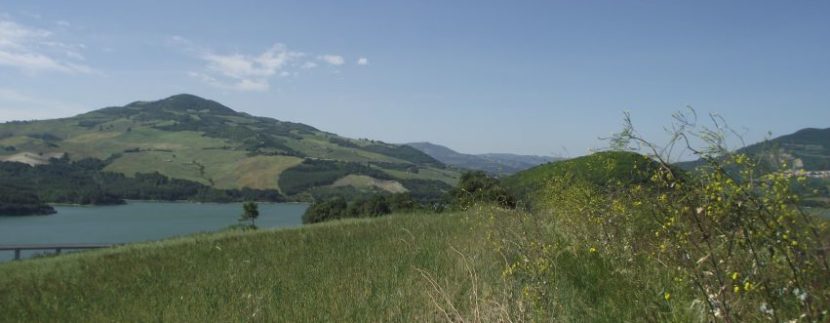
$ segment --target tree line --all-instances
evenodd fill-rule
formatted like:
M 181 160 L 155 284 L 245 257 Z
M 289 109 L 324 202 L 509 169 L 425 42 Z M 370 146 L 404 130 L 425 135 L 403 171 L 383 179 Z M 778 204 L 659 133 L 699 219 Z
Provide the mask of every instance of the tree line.
M 303 224 L 315 223 L 338 219 L 349 218 L 377 217 L 393 213 L 399 213 L 417 211 L 424 211 L 441 212 L 445 210 L 462 210 L 478 203 L 492 204 L 505 208 L 515 208 L 517 203 L 514 194 L 501 185 L 500 181 L 487 175 L 480 170 L 463 174 L 457 187 L 450 190 L 439 200 L 431 199 L 418 199 L 409 193 L 384 194 L 380 193 L 361 198 L 356 198 L 348 202 L 344 197 L 340 196 L 314 202 L 306 211 L 303 217 Z
M 109 162 L 97 159 L 70 160 L 67 155 L 59 159 L 52 159 L 49 164 L 33 166 L 15 162 L 0 162 L 0 187 L 12 187 L 36 196 L 41 202 L 101 205 L 124 203 L 124 199 L 151 200 L 187 200 L 207 202 L 263 201 L 276 202 L 285 201 L 285 197 L 276 190 L 240 189 L 216 189 L 204 184 L 187 180 L 170 178 L 159 173 L 137 173 L 132 178 L 119 173 L 103 171 Z M 7 204 L 24 204 L 31 200 L 27 197 L 18 196 L 14 200 L 8 199 Z

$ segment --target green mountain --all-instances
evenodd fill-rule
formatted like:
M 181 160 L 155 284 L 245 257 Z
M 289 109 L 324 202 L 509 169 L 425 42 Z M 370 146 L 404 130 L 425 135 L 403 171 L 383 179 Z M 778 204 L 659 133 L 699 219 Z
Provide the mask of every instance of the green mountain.
M 465 169 L 484 171 L 491 175 L 500 176 L 512 174 L 538 165 L 557 160 L 556 158 L 547 156 L 522 155 L 501 153 L 479 154 L 468 154 L 460 153 L 444 146 L 426 142 L 419 142 L 406 144 L 423 152 L 445 164 Z
M 502 180 L 503 184 L 521 198 L 528 200 L 532 200 L 536 198 L 535 194 L 541 192 L 547 182 L 553 179 L 584 180 L 599 186 L 620 182 L 624 184 L 639 183 L 644 183 L 648 181 L 652 170 L 657 169 L 658 163 L 645 156 L 631 152 L 606 151 L 566 160 L 553 162 L 534 167 L 507 177 Z
M 290 198 L 300 199 L 337 193 L 350 193 L 372 191 L 401 192 L 410 191 L 414 195 L 435 196 L 449 189 L 457 180 L 459 174 L 439 161 L 409 146 L 388 144 L 378 141 L 349 139 L 307 125 L 254 116 L 234 110 L 217 102 L 182 93 L 159 101 L 139 101 L 120 107 L 108 107 L 68 118 L 36 121 L 17 121 L 0 124 L 0 161 L 14 161 L 35 165 L 47 163 L 53 158 L 67 156 L 73 161 L 93 158 L 107 162 L 101 171 L 131 176 L 157 172 L 167 177 L 195 182 L 219 189 L 276 189 Z

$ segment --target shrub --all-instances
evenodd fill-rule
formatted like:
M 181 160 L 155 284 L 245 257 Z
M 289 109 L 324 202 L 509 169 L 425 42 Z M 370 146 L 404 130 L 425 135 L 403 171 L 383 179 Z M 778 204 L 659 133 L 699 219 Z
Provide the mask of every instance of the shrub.
M 464 210 L 477 203 L 492 203 L 501 207 L 512 208 L 516 208 L 516 199 L 513 194 L 504 188 L 499 181 L 494 178 L 488 176 L 482 171 L 465 172 L 461 177 L 458 186 L 449 192 L 449 196 L 455 206 Z
M 545 210 L 557 235 L 519 233 L 495 241 L 508 260 L 504 275 L 513 281 L 533 306 L 549 313 L 554 309 L 543 297 L 551 292 L 548 282 L 558 279 L 549 268 L 562 253 L 556 248 L 570 248 L 576 253 L 589 257 L 593 254 L 614 264 L 621 279 L 632 283 L 635 290 L 651 290 L 652 300 L 642 305 L 662 314 L 659 318 L 666 319 L 702 304 L 703 320 L 732 322 L 769 320 L 776 321 L 802 320 L 823 323 L 829 319 L 826 304 L 830 304 L 830 268 L 826 254 L 828 238 L 826 222 L 799 209 L 800 196 L 793 191 L 793 184 L 807 180 L 784 165 L 776 170 L 762 172 L 761 161 L 745 154 L 730 153 L 724 146 L 727 129 L 717 118 L 714 128 L 698 127 L 686 114 L 675 115 L 674 143 L 684 144 L 705 161 L 704 165 L 688 174 L 679 173 L 669 162 L 671 149 L 660 149 L 638 135 L 627 118 L 624 130 L 612 138 L 613 147 L 650 152 L 648 157 L 660 166 L 645 173 L 649 179 L 648 183 L 617 183 L 601 186 L 584 179 L 565 177 L 551 179 L 547 184 Z M 688 144 L 697 139 L 707 144 L 705 148 L 697 149 Z M 682 306 L 673 306 L 678 302 L 687 302 Z

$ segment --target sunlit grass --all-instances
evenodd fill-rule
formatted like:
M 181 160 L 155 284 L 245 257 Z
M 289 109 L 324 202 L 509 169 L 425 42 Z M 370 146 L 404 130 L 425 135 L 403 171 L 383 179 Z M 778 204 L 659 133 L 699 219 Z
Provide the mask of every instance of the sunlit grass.
M 331 321 L 420 321 L 436 319 L 438 314 L 428 295 L 425 281 L 418 270 L 433 274 L 462 310 L 467 311 L 470 280 L 457 254 L 449 250 L 456 248 L 468 256 L 483 276 L 497 282 L 498 265 L 478 241 L 480 237 L 463 215 L 431 215 L 413 214 L 376 219 L 343 221 L 287 230 L 236 231 L 202 235 L 111 249 L 9 263 L 0 265 L 0 312 L 4 321 L 100 321 L 232 321 L 252 319 L 267 321 Z

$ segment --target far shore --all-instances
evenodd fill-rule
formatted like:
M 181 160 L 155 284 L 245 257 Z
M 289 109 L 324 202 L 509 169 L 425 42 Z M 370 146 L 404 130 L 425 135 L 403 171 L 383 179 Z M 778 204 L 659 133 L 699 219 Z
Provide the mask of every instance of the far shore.
M 145 202 L 160 203 L 178 203 L 201 204 L 226 204 L 243 203 L 242 201 L 232 202 L 209 202 L 186 200 L 139 200 L 125 199 L 126 204 L 105 204 L 101 205 L 91 204 L 62 203 L 47 203 L 48 205 L 53 206 L 91 207 L 119 206 L 136 202 L 141 203 Z M 259 204 L 310 204 L 307 202 L 300 202 L 292 201 L 282 202 L 260 201 L 253 201 Z

